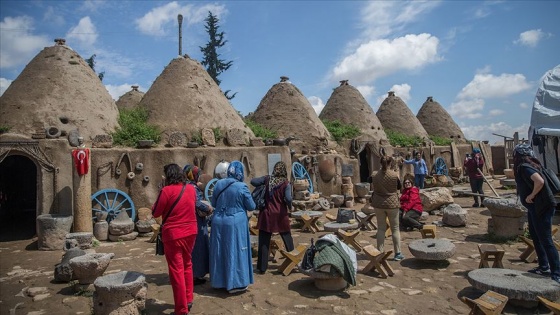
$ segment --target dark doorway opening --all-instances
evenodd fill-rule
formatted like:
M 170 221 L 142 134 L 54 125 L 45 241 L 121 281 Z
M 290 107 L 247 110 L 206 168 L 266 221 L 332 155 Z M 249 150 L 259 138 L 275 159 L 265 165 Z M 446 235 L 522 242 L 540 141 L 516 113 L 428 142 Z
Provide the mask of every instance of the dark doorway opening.
M 371 172 L 369 168 L 368 153 L 367 155 L 368 150 L 369 149 L 365 148 L 359 153 L 360 173 L 360 182 L 368 182 L 368 180 L 371 174 Z
M 25 156 L 19 155 L 9 155 L 0 164 L 0 241 L 9 241 L 30 239 L 36 235 L 37 197 L 37 168 L 34 162 Z

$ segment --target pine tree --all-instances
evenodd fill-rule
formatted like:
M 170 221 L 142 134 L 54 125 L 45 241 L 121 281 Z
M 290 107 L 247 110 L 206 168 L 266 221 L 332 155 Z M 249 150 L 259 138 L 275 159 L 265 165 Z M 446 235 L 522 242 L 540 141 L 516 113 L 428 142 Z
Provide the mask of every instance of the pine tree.
M 95 73 L 95 62 L 96 54 L 94 54 L 89 58 L 84 60 L 86 61 L 86 62 Z M 99 79 L 102 81 L 104 77 L 105 72 L 103 71 L 98 74 Z
M 225 33 L 219 31 L 219 19 L 209 11 L 208 16 L 205 20 L 206 22 L 205 28 L 209 36 L 209 42 L 203 47 L 199 47 L 204 57 L 201 63 L 206 69 L 218 86 L 222 82 L 218 78 L 220 74 L 232 67 L 233 61 L 226 61 L 219 58 L 220 56 L 218 49 L 224 46 L 228 41 L 223 39 Z M 229 95 L 230 89 L 224 92 L 225 97 L 229 100 L 233 99 L 237 93 L 237 92 L 232 95 Z

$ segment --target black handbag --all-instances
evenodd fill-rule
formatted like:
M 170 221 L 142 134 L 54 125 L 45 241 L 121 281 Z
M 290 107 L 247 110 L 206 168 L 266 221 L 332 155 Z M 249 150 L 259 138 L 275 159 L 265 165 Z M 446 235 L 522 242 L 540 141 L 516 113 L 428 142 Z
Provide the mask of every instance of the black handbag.
M 178 202 L 181 198 L 186 186 L 184 183 L 181 192 L 169 210 L 166 216 L 164 217 L 157 236 L 156 239 L 156 246 L 155 255 L 164 255 L 164 244 L 162 238 L 162 233 L 164 225 L 165 222 Z
M 251 195 L 254 202 L 256 206 L 256 210 L 264 210 L 266 207 L 266 192 L 268 191 L 267 186 L 268 188 L 268 178 L 265 183 L 256 187 L 253 191 Z
M 339 208 L 336 221 L 338 223 L 350 223 L 348 222 L 352 219 L 355 219 L 355 211 L 351 209 L 349 209 Z
M 314 244 L 313 239 L 311 239 L 311 244 L 309 248 L 307 248 L 302 259 L 301 266 L 303 270 L 310 270 L 314 268 L 314 257 L 316 252 L 316 248 Z

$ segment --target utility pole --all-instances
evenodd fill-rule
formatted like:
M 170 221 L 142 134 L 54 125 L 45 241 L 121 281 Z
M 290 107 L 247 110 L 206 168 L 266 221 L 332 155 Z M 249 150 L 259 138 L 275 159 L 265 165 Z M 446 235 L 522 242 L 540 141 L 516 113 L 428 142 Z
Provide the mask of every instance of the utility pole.
M 179 32 L 179 56 L 182 56 L 182 26 L 183 16 L 180 14 L 178 14 L 178 18 Z

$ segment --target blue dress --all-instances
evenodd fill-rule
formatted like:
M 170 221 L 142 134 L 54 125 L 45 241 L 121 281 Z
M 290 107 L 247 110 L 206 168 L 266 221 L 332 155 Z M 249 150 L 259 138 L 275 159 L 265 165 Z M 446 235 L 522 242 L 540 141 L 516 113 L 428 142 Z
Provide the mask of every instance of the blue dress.
M 192 253 L 193 275 L 196 278 L 202 278 L 209 273 L 209 248 L 208 217 L 202 217 L 197 214 L 196 216 L 197 220 L 197 229 L 198 231 L 194 247 Z M 197 194 L 196 205 L 196 209 L 203 212 L 209 212 L 209 207 L 202 202 L 203 199 L 201 191 L 195 183 L 188 183 L 194 186 Z
M 248 226 L 248 218 L 246 212 L 254 209 L 255 205 L 246 184 L 233 178 L 227 178 L 218 181 L 215 186 L 212 198 L 212 204 L 214 208 L 210 238 L 210 280 L 212 288 L 224 288 L 228 290 L 245 287 L 254 283 L 250 237 Z

